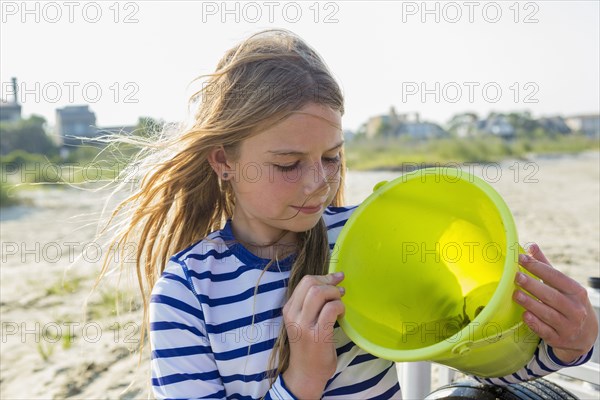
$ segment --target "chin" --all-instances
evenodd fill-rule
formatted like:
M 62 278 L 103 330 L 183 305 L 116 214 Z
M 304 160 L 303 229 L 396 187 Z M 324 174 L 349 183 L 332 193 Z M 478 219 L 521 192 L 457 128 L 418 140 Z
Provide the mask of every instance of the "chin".
M 289 225 L 288 230 L 296 233 L 305 232 L 311 229 L 316 226 L 320 219 L 321 219 L 322 213 L 312 215 L 308 216 L 296 217 L 290 221 Z

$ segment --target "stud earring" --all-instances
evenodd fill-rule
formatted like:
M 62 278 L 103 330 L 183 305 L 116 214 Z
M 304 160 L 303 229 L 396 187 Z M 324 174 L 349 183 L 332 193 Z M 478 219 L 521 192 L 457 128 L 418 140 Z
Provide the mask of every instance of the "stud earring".
M 228 178 L 228 174 L 229 173 L 225 172 L 223 174 L 223 179 L 227 179 Z

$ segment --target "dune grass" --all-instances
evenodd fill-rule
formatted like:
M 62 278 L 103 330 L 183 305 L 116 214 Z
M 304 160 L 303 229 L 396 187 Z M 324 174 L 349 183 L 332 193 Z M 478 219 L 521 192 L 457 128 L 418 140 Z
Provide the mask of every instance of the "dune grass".
M 11 193 L 12 186 L 6 182 L 0 181 L 0 206 L 3 207 L 8 206 L 15 205 L 19 203 L 18 197 L 15 196 L 14 193 Z
M 526 138 L 519 138 L 511 140 L 506 140 L 494 137 L 452 138 L 421 140 L 417 140 L 406 138 L 386 138 L 366 140 L 367 139 L 353 141 L 347 144 L 345 149 L 348 169 L 355 170 L 396 169 L 394 170 L 413 169 L 415 165 L 423 166 L 455 162 L 476 162 L 481 163 L 496 162 L 506 159 L 524 159 L 533 154 L 573 154 L 588 150 L 600 150 L 600 144 L 598 140 L 579 135 L 530 139 Z

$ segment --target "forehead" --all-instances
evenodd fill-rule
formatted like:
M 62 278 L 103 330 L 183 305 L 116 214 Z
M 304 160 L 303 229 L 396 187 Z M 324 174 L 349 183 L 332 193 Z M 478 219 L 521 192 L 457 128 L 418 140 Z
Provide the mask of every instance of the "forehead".
M 262 153 L 273 151 L 289 150 L 301 152 L 323 151 L 332 147 L 339 143 L 342 139 L 341 118 L 340 113 L 326 106 L 309 104 L 282 121 L 258 134 L 244 141 L 242 148 Z

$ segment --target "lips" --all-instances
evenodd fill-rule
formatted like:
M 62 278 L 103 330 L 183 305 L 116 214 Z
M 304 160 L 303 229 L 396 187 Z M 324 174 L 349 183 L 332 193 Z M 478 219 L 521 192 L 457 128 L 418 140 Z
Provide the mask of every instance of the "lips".
M 323 204 L 320 204 L 316 205 L 312 205 L 299 207 L 293 206 L 291 207 L 301 212 L 302 213 L 309 214 L 313 214 L 317 213 L 322 210 Z

